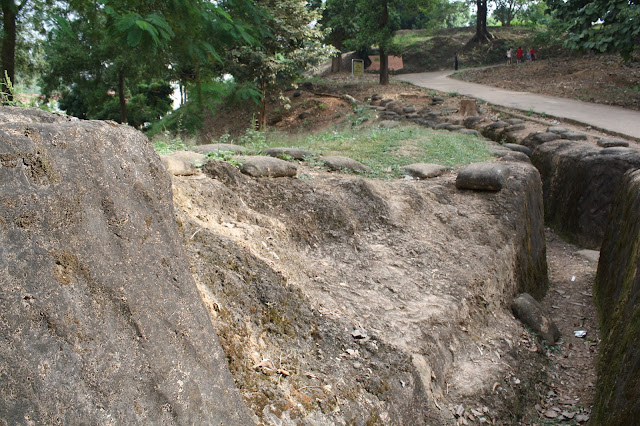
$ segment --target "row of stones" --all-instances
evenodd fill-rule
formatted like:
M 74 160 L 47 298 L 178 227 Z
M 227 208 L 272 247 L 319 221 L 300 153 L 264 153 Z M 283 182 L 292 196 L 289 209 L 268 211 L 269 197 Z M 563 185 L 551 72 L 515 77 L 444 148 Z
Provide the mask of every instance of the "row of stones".
M 161 156 L 163 162 L 169 173 L 176 175 L 190 175 L 198 172 L 195 166 L 204 164 L 209 158 L 206 154 L 224 152 L 230 152 L 236 154 L 234 158 L 239 164 L 240 172 L 253 177 L 292 177 L 297 175 L 297 166 L 288 160 L 304 161 L 315 158 L 311 152 L 295 148 L 269 148 L 260 153 L 264 155 L 248 156 L 246 147 L 230 144 L 210 144 L 195 147 L 193 151 L 183 151 L 168 155 Z M 467 189 L 497 191 L 503 188 L 510 173 L 509 169 L 505 164 L 487 163 L 474 163 L 461 170 L 457 175 L 456 186 L 461 189 Z M 369 167 L 348 157 L 338 156 L 325 156 L 317 159 L 332 171 L 371 172 Z M 407 176 L 418 179 L 425 179 L 437 177 L 451 170 L 451 168 L 437 164 L 418 163 L 401 167 Z

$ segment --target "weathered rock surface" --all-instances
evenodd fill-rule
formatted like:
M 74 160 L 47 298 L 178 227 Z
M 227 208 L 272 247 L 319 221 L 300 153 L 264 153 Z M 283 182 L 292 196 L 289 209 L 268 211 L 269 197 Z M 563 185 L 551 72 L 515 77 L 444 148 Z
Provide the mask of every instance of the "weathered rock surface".
M 357 161 L 347 157 L 341 156 L 326 156 L 319 159 L 328 167 L 332 170 L 337 171 L 367 172 L 372 170 L 369 167 Z
M 199 145 L 192 148 L 192 151 L 203 154 L 215 153 L 220 152 L 231 152 L 237 154 L 243 154 L 248 152 L 248 149 L 246 147 L 234 144 L 215 143 L 213 144 Z
M 437 164 L 417 163 L 415 164 L 407 165 L 400 168 L 408 175 L 420 179 L 426 179 L 436 177 L 441 175 L 445 173 L 451 169 L 448 167 Z
M 175 224 L 169 176 L 146 138 L 134 129 L 108 122 L 76 121 L 35 110 L 1 108 L 0 117 L 11 117 L 0 124 L 0 311 L 0 396 L 0 419 L 9 424 L 109 424 L 251 424 L 251 419 L 237 392 L 213 328 L 195 286 Z
M 595 301 L 600 314 L 602 343 L 600 347 L 598 367 L 598 379 L 595 403 L 592 419 L 592 424 L 627 425 L 631 419 L 640 417 L 640 224 L 640 170 L 627 172 L 619 183 L 617 193 L 613 201 L 609 222 L 604 235 L 594 290 Z
M 545 213 L 545 221 L 559 232 L 585 248 L 597 248 L 601 243 L 614 195 L 625 172 L 631 169 L 640 168 L 640 151 L 627 148 L 611 148 L 601 149 L 587 144 L 560 140 L 546 143 L 535 150 L 532 156 L 532 162 L 540 171 L 543 181 Z
M 538 335 L 549 344 L 553 344 L 560 338 L 560 333 L 556 325 L 546 314 L 541 304 L 527 293 L 522 293 L 515 298 L 512 307 L 513 312 L 515 316 L 534 331 Z
M 508 165 L 492 162 L 474 163 L 467 166 L 459 172 L 456 181 L 456 187 L 459 189 L 470 189 L 477 190 L 498 191 L 502 189 L 505 185 L 510 173 Z
M 296 165 L 282 159 L 266 156 L 237 156 L 233 158 L 240 163 L 240 171 L 245 174 L 254 177 L 270 177 L 274 178 L 281 177 L 294 177 L 297 173 L 297 169 Z
M 304 150 L 296 148 L 280 147 L 270 148 L 263 150 L 262 154 L 273 157 L 279 158 L 283 158 L 290 157 L 296 160 L 303 160 L 307 158 L 313 157 L 313 154 L 309 151 Z

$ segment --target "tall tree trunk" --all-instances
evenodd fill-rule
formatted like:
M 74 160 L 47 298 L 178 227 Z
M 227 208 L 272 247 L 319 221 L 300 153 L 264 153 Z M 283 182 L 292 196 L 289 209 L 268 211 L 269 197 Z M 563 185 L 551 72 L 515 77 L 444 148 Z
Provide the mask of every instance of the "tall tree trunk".
M 389 81 L 388 55 L 385 51 L 384 45 L 379 47 L 380 67 L 380 85 L 387 85 Z M 388 3 L 385 1 L 383 5 L 383 9 L 379 24 L 381 31 L 384 31 L 389 22 L 389 18 Z
M 123 125 L 127 123 L 126 102 L 124 88 L 124 73 L 121 69 L 118 73 L 118 91 L 120 110 L 120 121 Z
M 380 55 L 380 84 L 385 85 L 389 84 L 389 73 L 388 60 L 388 56 L 382 47 L 379 49 Z
M 14 4 L 13 0 L 2 0 L 3 26 L 3 34 L 1 52 L 2 70 L 2 74 L 1 78 L 2 82 L 3 102 L 8 103 L 14 101 L 14 93 L 11 91 L 15 82 L 15 59 L 16 37 L 16 21 L 19 8 Z
M 477 10 L 476 33 L 469 43 L 485 43 L 490 41 L 494 37 L 487 31 L 487 0 L 476 0 Z
M 257 125 L 258 130 L 265 130 L 267 126 L 266 107 L 266 101 L 267 103 L 266 94 L 266 82 L 264 78 L 260 80 L 261 82 L 260 88 L 262 95 L 259 114 L 259 121 Z
M 332 57 L 332 61 L 331 72 L 336 74 L 342 70 L 342 52 L 344 35 L 342 30 L 334 30 L 332 34 L 332 45 L 337 49 L 337 53 Z

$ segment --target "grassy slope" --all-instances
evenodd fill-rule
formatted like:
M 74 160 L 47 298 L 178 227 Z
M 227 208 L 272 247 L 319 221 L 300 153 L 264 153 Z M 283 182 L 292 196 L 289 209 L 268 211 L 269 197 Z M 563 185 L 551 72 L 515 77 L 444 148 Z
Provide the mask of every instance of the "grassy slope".
M 497 38 L 490 44 L 467 46 L 468 41 L 474 36 L 475 28 L 456 28 L 440 30 L 432 33 L 425 30 L 400 30 L 395 37 L 392 52 L 397 55 L 402 55 L 404 62 L 404 72 L 419 72 L 453 68 L 454 53 L 458 51 L 461 68 L 502 63 L 505 59 L 506 51 L 509 46 L 515 49 L 520 45 L 524 48 L 531 47 L 544 51 L 547 57 L 556 55 L 563 52 L 558 43 L 548 44 L 538 31 L 527 27 L 491 27 L 490 32 Z

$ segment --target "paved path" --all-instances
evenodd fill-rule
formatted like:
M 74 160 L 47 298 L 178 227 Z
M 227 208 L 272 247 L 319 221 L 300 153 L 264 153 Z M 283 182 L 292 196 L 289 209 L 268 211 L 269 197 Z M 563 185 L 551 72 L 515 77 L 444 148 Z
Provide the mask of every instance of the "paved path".
M 584 102 L 563 98 L 533 94 L 525 92 L 518 92 L 447 78 L 453 71 L 432 72 L 396 75 L 394 79 L 411 83 L 417 86 L 428 88 L 444 92 L 456 92 L 463 95 L 481 99 L 492 104 L 525 111 L 533 110 L 537 113 L 541 113 L 560 118 L 565 118 L 623 135 L 640 139 L 640 112 L 617 107 Z

